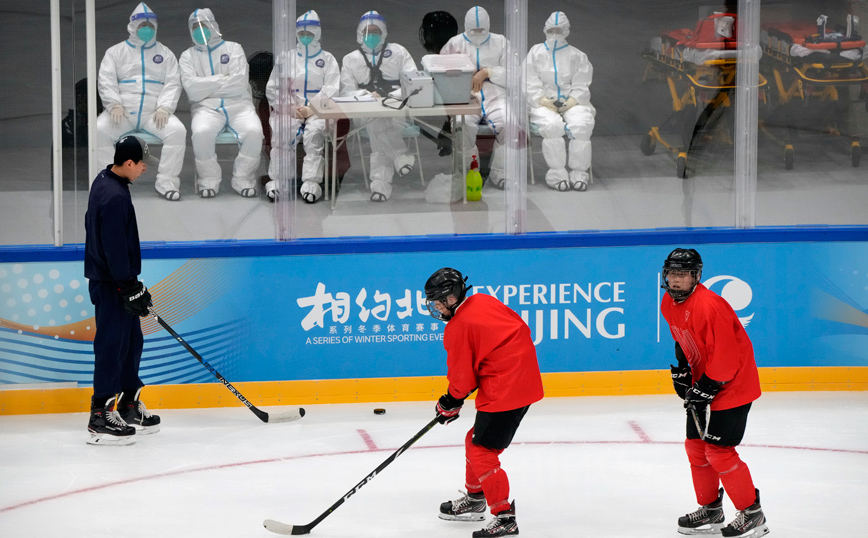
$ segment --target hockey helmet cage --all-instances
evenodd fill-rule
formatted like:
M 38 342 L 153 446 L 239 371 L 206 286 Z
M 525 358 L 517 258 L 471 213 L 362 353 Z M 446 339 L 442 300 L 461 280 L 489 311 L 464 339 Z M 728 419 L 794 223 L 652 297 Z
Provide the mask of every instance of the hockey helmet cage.
M 683 302 L 694 290 L 696 284 L 700 281 L 702 272 L 703 264 L 700 254 L 694 249 L 690 249 L 676 248 L 669 254 L 664 262 L 662 270 L 662 282 L 661 287 L 677 302 Z M 668 278 L 671 271 L 680 271 L 689 272 L 694 279 L 694 285 L 688 290 L 675 290 L 670 287 Z
M 451 318 L 458 306 L 463 302 L 470 287 L 466 285 L 467 276 L 466 278 L 457 270 L 450 268 L 442 268 L 431 275 L 425 284 L 425 291 L 427 300 L 427 304 L 429 311 L 434 318 L 446 321 Z M 449 308 L 450 314 L 444 314 L 436 309 L 435 303 L 439 301 L 445 301 L 448 296 L 454 296 L 458 301 Z

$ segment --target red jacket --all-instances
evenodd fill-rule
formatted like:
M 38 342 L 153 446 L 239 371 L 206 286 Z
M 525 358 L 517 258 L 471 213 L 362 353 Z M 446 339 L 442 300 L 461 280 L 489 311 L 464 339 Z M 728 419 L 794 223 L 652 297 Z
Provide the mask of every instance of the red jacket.
M 458 308 L 444 330 L 444 344 L 447 354 L 449 393 L 456 398 L 464 398 L 477 388 L 476 407 L 479 411 L 492 412 L 508 411 L 529 405 L 542 399 L 544 394 L 538 362 L 529 327 L 517 313 L 492 296 L 480 293 L 468 297 Z
M 713 380 L 725 383 L 711 404 L 711 410 L 724 410 L 747 404 L 759 398 L 761 392 L 757 368 L 751 342 L 740 321 L 730 305 L 722 298 L 698 282 L 693 293 L 683 303 L 677 303 L 667 294 L 662 300 L 661 311 L 669 326 L 674 339 L 679 343 L 689 362 L 694 382 L 699 380 L 704 374 Z

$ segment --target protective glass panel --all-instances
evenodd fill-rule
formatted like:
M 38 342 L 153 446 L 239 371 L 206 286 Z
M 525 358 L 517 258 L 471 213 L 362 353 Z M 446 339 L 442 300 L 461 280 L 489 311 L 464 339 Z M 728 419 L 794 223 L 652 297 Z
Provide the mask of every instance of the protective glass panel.
M 52 90 L 50 2 L 39 2 L 25 9 L 4 9 L 0 22 L 6 68 L 0 86 L 0 162 L 4 163 L 0 170 L 0 245 L 53 244 L 56 209 L 53 198 L 54 188 L 52 178 L 53 157 L 51 92 Z M 68 51 L 72 36 L 68 27 L 57 34 L 63 51 Z M 65 147 L 69 142 L 65 135 L 63 142 Z
M 654 0 L 619 3 L 617 10 L 605 2 L 581 10 L 570 4 L 551 4 L 551 9 L 529 9 L 527 81 L 531 173 L 527 195 L 528 231 L 732 226 L 734 221 L 734 136 L 737 66 L 736 3 L 702 5 Z
M 868 32 L 868 2 L 862 0 L 846 2 L 821 1 L 764 3 L 761 12 L 760 44 L 762 48 L 761 73 L 769 82 L 759 111 L 757 225 L 791 225 L 825 223 L 843 225 L 868 223 L 868 192 L 861 140 L 868 127 L 868 71 L 866 39 Z
M 292 98 L 287 104 L 296 149 L 294 237 L 378 236 L 504 232 L 504 190 L 492 186 L 492 177 L 503 180 L 505 164 L 492 165 L 504 128 L 499 118 L 493 123 L 482 120 L 481 94 L 472 97 L 473 76 L 483 67 L 497 67 L 502 72 L 486 98 L 491 119 L 503 108 L 503 59 L 504 33 L 504 3 L 486 2 L 478 26 L 474 15 L 473 29 L 491 33 L 496 46 L 477 64 L 475 50 L 463 45 L 464 20 L 470 6 L 457 2 L 438 3 L 436 11 L 423 3 L 388 3 L 348 9 L 346 2 L 327 0 L 316 5 L 311 13 L 306 5 L 298 4 L 293 38 L 295 74 L 291 83 Z M 451 38 L 456 45 L 453 56 L 437 55 Z M 466 140 L 466 152 L 463 147 L 454 140 Z
M 78 242 L 82 241 L 81 222 L 87 207 L 87 182 L 114 161 L 114 142 L 130 134 L 142 138 L 159 162 L 151 165 L 130 186 L 142 241 L 187 241 L 240 239 L 267 239 L 275 237 L 274 207 L 265 196 L 263 178 L 267 175 L 269 142 L 268 104 L 263 93 L 273 64 L 271 3 L 251 3 L 242 9 L 234 2 L 217 2 L 204 9 L 198 2 L 185 1 L 159 4 L 138 3 L 97 5 L 96 16 L 97 105 L 95 161 L 88 172 L 87 160 L 79 156 L 76 174 L 84 188 L 76 193 L 78 220 L 67 228 Z M 84 1 L 77 1 L 75 12 L 74 82 L 79 133 L 77 155 L 87 155 L 87 80 Z

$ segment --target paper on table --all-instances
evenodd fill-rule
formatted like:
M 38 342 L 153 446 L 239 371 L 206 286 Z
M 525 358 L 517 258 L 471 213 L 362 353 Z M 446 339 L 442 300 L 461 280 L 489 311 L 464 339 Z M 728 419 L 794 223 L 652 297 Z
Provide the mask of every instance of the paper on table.
M 337 103 L 367 102 L 372 102 L 377 100 L 373 96 L 369 95 L 365 96 L 351 96 L 337 97 L 333 97 L 332 100 Z

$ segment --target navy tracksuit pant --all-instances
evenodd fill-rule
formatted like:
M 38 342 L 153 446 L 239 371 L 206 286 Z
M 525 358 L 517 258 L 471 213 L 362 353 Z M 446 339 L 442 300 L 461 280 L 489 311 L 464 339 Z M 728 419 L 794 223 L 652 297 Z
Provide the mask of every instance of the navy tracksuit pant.
M 135 390 L 143 386 L 138 374 L 143 348 L 143 337 L 139 317 L 127 313 L 124 309 L 121 296 L 113 282 L 90 280 L 89 285 L 89 293 L 95 308 L 95 316 L 96 330 L 94 340 L 95 363 L 93 385 L 95 398 L 107 398 L 124 391 L 133 391 L 124 397 L 135 397 Z

